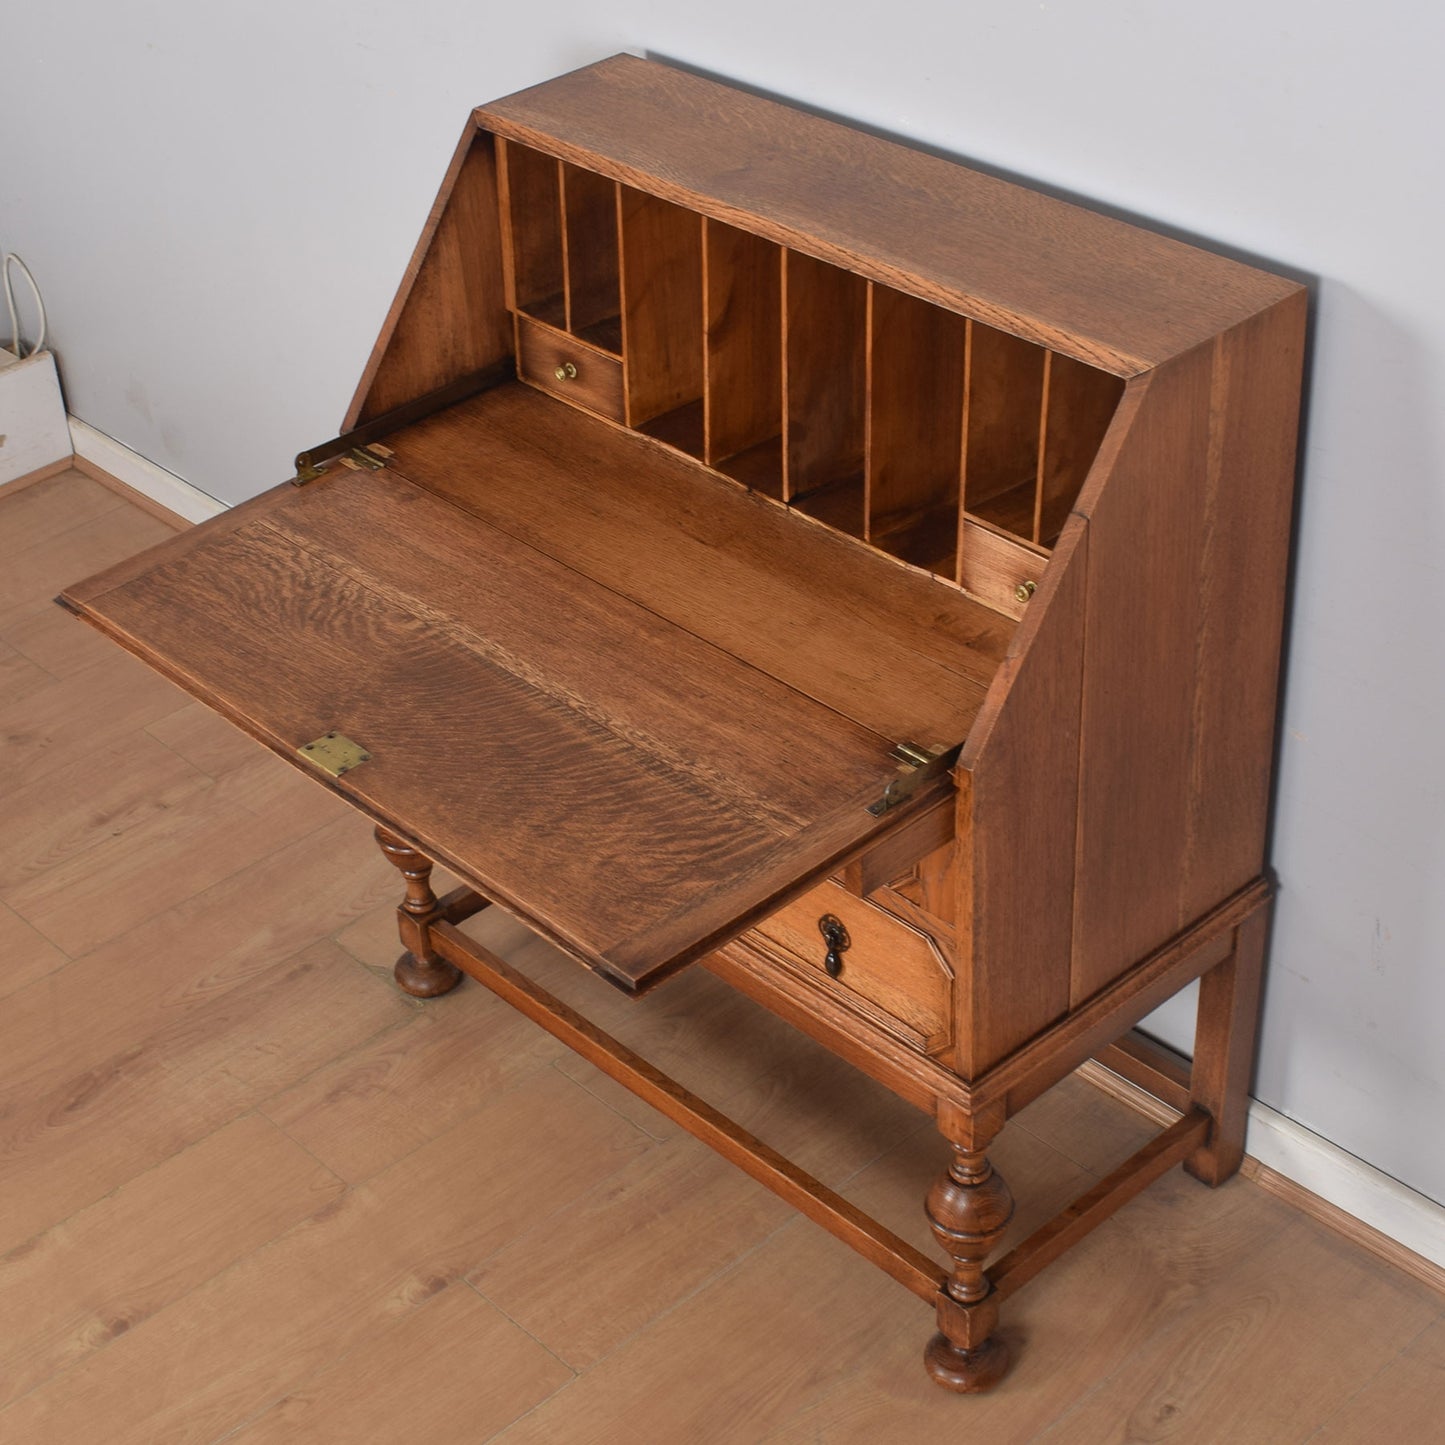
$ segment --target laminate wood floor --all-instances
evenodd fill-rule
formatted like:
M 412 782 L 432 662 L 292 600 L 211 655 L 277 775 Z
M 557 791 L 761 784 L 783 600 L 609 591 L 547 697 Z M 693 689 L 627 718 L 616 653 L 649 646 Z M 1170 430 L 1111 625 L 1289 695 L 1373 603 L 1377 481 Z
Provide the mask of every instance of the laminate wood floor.
M 49 603 L 58 588 L 167 534 L 165 525 L 76 471 L 0 495 L 0 1237 L 0 1440 L 9 1445 L 154 1445 L 158 1442 L 561 1442 L 1058 1442 L 1422 1442 L 1445 1439 L 1445 1299 L 1239 1178 L 1214 1193 L 1173 1172 L 1008 1304 L 1006 1333 L 1022 1348 L 1016 1369 L 993 1395 L 956 1399 L 926 1382 L 919 1358 L 932 1326 L 927 1307 L 473 985 L 423 1005 L 391 987 L 397 881 L 361 818 Z M 479 936 L 756 1132 L 926 1248 L 920 1200 L 944 1153 L 924 1118 L 697 969 L 634 1005 L 493 912 L 474 921 Z M 996 1159 L 1021 1201 L 1014 1232 L 1026 1231 L 1133 1150 L 1153 1127 L 1075 1077 L 1030 1108 L 1006 1131 Z

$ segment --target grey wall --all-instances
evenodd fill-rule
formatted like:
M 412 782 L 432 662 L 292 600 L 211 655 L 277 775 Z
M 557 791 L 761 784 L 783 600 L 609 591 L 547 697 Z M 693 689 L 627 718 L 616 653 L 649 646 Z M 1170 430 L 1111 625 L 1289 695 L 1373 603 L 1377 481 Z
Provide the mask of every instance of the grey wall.
M 1440 60 L 1445 18 L 1428 6 L 1384 2 L 1361 11 L 1278 0 L 1080 4 L 904 0 L 882 7 L 841 0 L 825 10 L 749 0 L 725 6 L 639 0 L 530 6 L 411 0 L 201 6 L 168 1 L 9 7 L 0 102 L 0 244 L 21 251 L 43 282 L 73 412 L 226 501 L 281 480 L 296 449 L 334 433 L 470 106 L 623 48 L 677 59 L 1316 275 L 1318 307 L 1274 856 L 1282 882 L 1258 1086 L 1260 1098 L 1421 1191 L 1445 1201 L 1445 890 L 1441 886 L 1445 756 L 1445 469 L 1440 402 L 1445 354 Z

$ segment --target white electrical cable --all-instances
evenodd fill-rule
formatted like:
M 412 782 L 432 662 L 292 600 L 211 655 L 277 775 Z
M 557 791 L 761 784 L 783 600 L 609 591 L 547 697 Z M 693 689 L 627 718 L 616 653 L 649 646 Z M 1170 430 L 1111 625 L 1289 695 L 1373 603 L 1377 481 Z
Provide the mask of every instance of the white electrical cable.
M 47 319 L 42 296 L 33 276 L 21 258 L 13 253 L 6 253 L 0 263 L 0 280 L 3 284 L 11 335 L 11 341 L 17 360 L 36 353 L 43 348 L 47 330 Z M 23 348 L 11 274 L 12 263 L 20 269 L 29 285 L 35 300 L 39 318 L 39 332 L 37 340 L 27 353 Z

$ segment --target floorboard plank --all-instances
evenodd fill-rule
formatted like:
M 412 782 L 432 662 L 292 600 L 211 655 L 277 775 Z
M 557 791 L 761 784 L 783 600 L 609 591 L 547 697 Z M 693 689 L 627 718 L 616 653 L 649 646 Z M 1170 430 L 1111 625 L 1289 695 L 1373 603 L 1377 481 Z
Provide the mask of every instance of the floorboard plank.
M 572 1379 L 572 1372 L 536 1341 L 464 1285 L 450 1285 L 403 1318 L 370 1333 L 346 1357 L 312 1377 L 250 1425 L 227 1438 L 227 1445 L 334 1445 L 338 1442 L 415 1440 L 430 1445 L 473 1445 L 516 1419 Z M 379 1378 L 388 1382 L 385 1390 L 375 1388 Z
M 83 1362 L 39 1387 L 0 1414 L 0 1437 L 28 1441 L 84 1440 L 97 1421 L 107 1421 L 107 1445 L 201 1445 L 295 1391 L 310 1376 L 398 1321 L 502 1247 L 542 1211 L 587 1193 L 648 1146 L 638 1132 L 554 1072 L 547 1070 L 378 1177 L 294 1228 Z
M 208 1135 L 0 1260 L 0 1292 L 11 1320 L 24 1320 L 23 1337 L 9 1336 L 0 1348 L 0 1407 L 11 1402 L 57 1373 L 102 1348 L 298 1222 L 341 1196 L 343 1183 L 263 1119 L 249 1115 Z

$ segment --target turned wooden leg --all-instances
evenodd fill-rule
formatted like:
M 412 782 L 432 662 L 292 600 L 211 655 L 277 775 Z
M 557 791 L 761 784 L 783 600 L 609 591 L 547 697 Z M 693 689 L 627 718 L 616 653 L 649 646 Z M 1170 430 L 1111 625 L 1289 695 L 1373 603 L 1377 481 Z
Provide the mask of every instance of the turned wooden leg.
M 1013 1199 L 1005 1182 L 993 1169 L 984 1152 L 1003 1125 L 1002 1110 L 972 1117 L 946 1103 L 940 1105 L 938 1123 L 954 1152 L 950 1164 L 926 1196 L 925 1211 L 937 1241 L 954 1262 L 950 1278 L 937 1297 L 938 1332 L 925 1348 L 925 1365 L 933 1380 L 945 1388 L 962 1393 L 982 1392 L 997 1383 L 1009 1366 L 1007 1345 L 995 1336 L 999 1304 L 984 1270 L 984 1262 L 997 1245 L 1013 1213 Z
M 1214 1123 L 1206 1143 L 1185 1160 L 1185 1170 L 1214 1187 L 1232 1177 L 1242 1164 L 1250 1085 L 1254 1065 L 1259 1003 L 1270 908 L 1261 907 L 1236 929 L 1234 947 L 1230 957 L 1201 977 L 1194 1056 L 1191 1071 L 1191 1103 L 1208 1111 Z
M 395 965 L 394 976 L 399 986 L 410 995 L 427 998 L 447 993 L 459 983 L 462 974 L 455 966 L 439 957 L 430 947 L 428 927 L 441 916 L 437 899 L 430 886 L 432 862 L 379 824 L 375 830 L 376 840 L 389 861 L 400 870 L 406 881 L 406 896 L 398 910 L 398 930 L 405 949 Z

